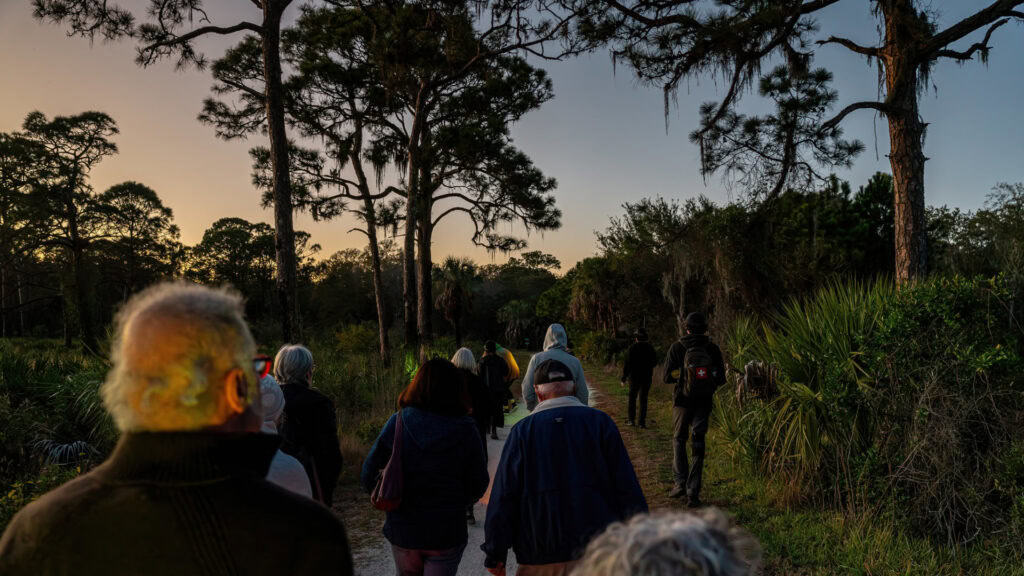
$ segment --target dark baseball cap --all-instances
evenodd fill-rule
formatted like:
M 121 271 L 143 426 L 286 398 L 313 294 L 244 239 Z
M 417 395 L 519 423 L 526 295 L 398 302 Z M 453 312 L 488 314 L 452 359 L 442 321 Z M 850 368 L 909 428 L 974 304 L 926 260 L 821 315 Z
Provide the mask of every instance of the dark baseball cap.
M 534 386 L 558 382 L 574 381 L 574 376 L 571 370 L 564 364 L 558 360 L 550 359 L 543 362 L 537 367 L 534 377 Z
M 707 332 L 708 326 L 705 316 L 699 312 L 693 312 L 686 317 L 685 322 L 685 327 L 692 332 L 700 334 Z

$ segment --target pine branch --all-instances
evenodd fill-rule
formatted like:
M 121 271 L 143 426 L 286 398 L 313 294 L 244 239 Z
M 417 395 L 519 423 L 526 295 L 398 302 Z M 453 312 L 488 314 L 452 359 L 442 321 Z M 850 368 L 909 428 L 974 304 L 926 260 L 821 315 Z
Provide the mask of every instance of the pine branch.
M 820 40 L 816 42 L 819 46 L 830 44 L 838 44 L 845 47 L 850 50 L 857 53 L 873 57 L 878 57 L 880 48 L 871 46 L 862 46 L 846 38 L 832 36 L 824 40 Z
M 945 49 L 949 45 L 986 26 L 991 24 L 1002 18 L 1009 17 L 1021 18 L 1021 13 L 1013 9 L 1024 4 L 1024 0 L 998 0 L 989 6 L 962 20 L 942 31 L 934 35 L 923 45 L 920 54 L 922 60 L 934 59 L 939 52 Z

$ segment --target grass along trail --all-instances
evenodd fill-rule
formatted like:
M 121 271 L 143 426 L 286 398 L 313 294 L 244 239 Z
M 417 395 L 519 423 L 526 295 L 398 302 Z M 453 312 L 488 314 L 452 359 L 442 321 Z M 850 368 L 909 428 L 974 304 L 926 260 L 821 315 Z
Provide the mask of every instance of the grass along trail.
M 1010 561 L 998 551 L 980 545 L 968 549 L 954 550 L 901 530 L 887 519 L 866 513 L 844 515 L 838 511 L 824 510 L 812 504 L 793 503 L 786 486 L 764 478 L 734 463 L 727 443 L 715 419 L 722 413 L 716 409 L 708 435 L 702 498 L 706 505 L 722 508 L 760 540 L 764 552 L 765 574 L 771 576 L 849 575 L 882 576 L 1024 576 L 1024 565 Z M 587 363 L 585 369 L 591 389 L 598 392 L 595 406 L 612 416 L 618 425 L 651 510 L 685 509 L 684 502 L 667 498 L 672 482 L 672 385 L 663 384 L 660 366 L 656 371 L 649 399 L 647 430 L 625 426 L 629 390 L 619 385 L 620 369 Z

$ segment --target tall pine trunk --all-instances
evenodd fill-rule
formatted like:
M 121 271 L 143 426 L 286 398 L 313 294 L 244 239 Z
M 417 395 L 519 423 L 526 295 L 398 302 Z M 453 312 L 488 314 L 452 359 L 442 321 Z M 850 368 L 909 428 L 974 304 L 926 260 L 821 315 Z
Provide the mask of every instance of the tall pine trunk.
M 389 323 L 383 291 L 382 266 L 377 234 L 377 223 L 375 207 L 370 192 L 368 181 L 361 162 L 363 128 L 361 119 L 357 118 L 353 144 L 351 148 L 349 158 L 358 181 L 363 200 L 364 217 L 371 261 L 372 275 L 378 323 L 379 341 L 379 354 L 382 361 L 387 362 L 390 356 L 390 346 L 388 332 Z
M 433 341 L 432 324 L 433 303 L 432 298 L 432 256 L 431 252 L 432 236 L 432 228 L 430 221 L 430 199 L 425 194 L 421 199 L 420 213 L 417 241 L 417 324 L 421 349 L 421 357 L 425 356 L 426 347 Z
M 367 222 L 368 229 L 369 247 L 371 256 L 372 276 L 373 280 L 379 331 L 379 351 L 381 360 L 387 362 L 390 356 L 390 346 L 388 334 L 389 321 L 383 291 L 382 267 L 378 242 L 374 223 Z M 369 205 L 369 210 L 373 209 L 371 200 L 365 198 L 364 202 Z
M 885 20 L 886 45 L 883 49 L 890 141 L 890 162 L 893 174 L 894 206 L 895 271 L 898 284 L 909 283 L 927 272 L 927 238 L 926 233 L 924 167 L 926 159 L 923 152 L 925 125 L 920 119 L 918 103 L 918 69 L 915 38 L 921 37 L 923 23 L 910 0 L 892 0 L 882 3 Z
M 98 345 L 93 318 L 93 311 L 89 294 L 88 275 L 86 269 L 84 250 L 79 240 L 72 249 L 72 263 L 75 287 L 75 304 L 78 311 L 78 318 L 83 347 L 90 352 L 98 352 Z
M 84 348 L 91 352 L 97 352 L 97 344 L 90 300 L 87 274 L 85 268 L 85 240 L 82 236 L 79 226 L 78 209 L 74 203 L 74 195 L 77 188 L 77 178 L 72 178 L 65 201 L 65 207 L 68 225 L 67 231 L 68 253 L 73 276 L 75 305 L 77 310 L 80 334 Z M 70 343 L 69 331 L 65 338 L 66 344 Z
M 419 181 L 421 157 L 420 148 L 420 136 L 425 118 L 425 113 L 422 99 L 427 86 L 424 80 L 421 84 L 415 107 L 409 138 L 407 154 L 408 172 L 405 225 L 403 251 L 403 316 L 406 347 L 412 348 L 418 340 L 417 323 L 416 242 L 416 230 L 418 221 L 420 188 Z
M 264 17 L 262 37 L 268 130 L 273 178 L 273 188 L 276 264 L 276 290 L 280 309 L 281 337 L 286 342 L 292 342 L 299 334 L 296 311 L 297 269 L 293 220 L 293 207 L 289 173 L 288 145 L 286 136 L 280 52 L 280 29 L 283 7 L 275 0 L 263 0 Z
M 432 208 L 433 184 L 431 180 L 431 170 L 430 131 L 425 129 L 421 134 L 421 152 L 419 184 L 420 194 L 418 213 L 417 278 L 417 324 L 421 350 L 421 360 L 426 361 L 426 349 L 433 340 L 432 321 L 434 306 L 432 291 Z

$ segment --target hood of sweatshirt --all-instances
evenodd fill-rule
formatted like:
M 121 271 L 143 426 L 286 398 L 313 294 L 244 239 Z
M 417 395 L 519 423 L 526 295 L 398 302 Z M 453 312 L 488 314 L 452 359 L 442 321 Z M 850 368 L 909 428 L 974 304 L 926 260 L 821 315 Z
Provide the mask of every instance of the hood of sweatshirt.
M 422 450 L 426 452 L 441 452 L 449 450 L 465 441 L 465 436 L 475 425 L 469 416 L 460 416 L 456 417 L 443 415 L 414 407 L 407 407 L 402 410 L 403 427 L 410 433 L 406 438 L 411 437 L 413 442 Z
M 567 335 L 564 327 L 560 324 L 551 324 L 546 333 L 544 341 L 544 350 L 558 349 L 567 350 Z

